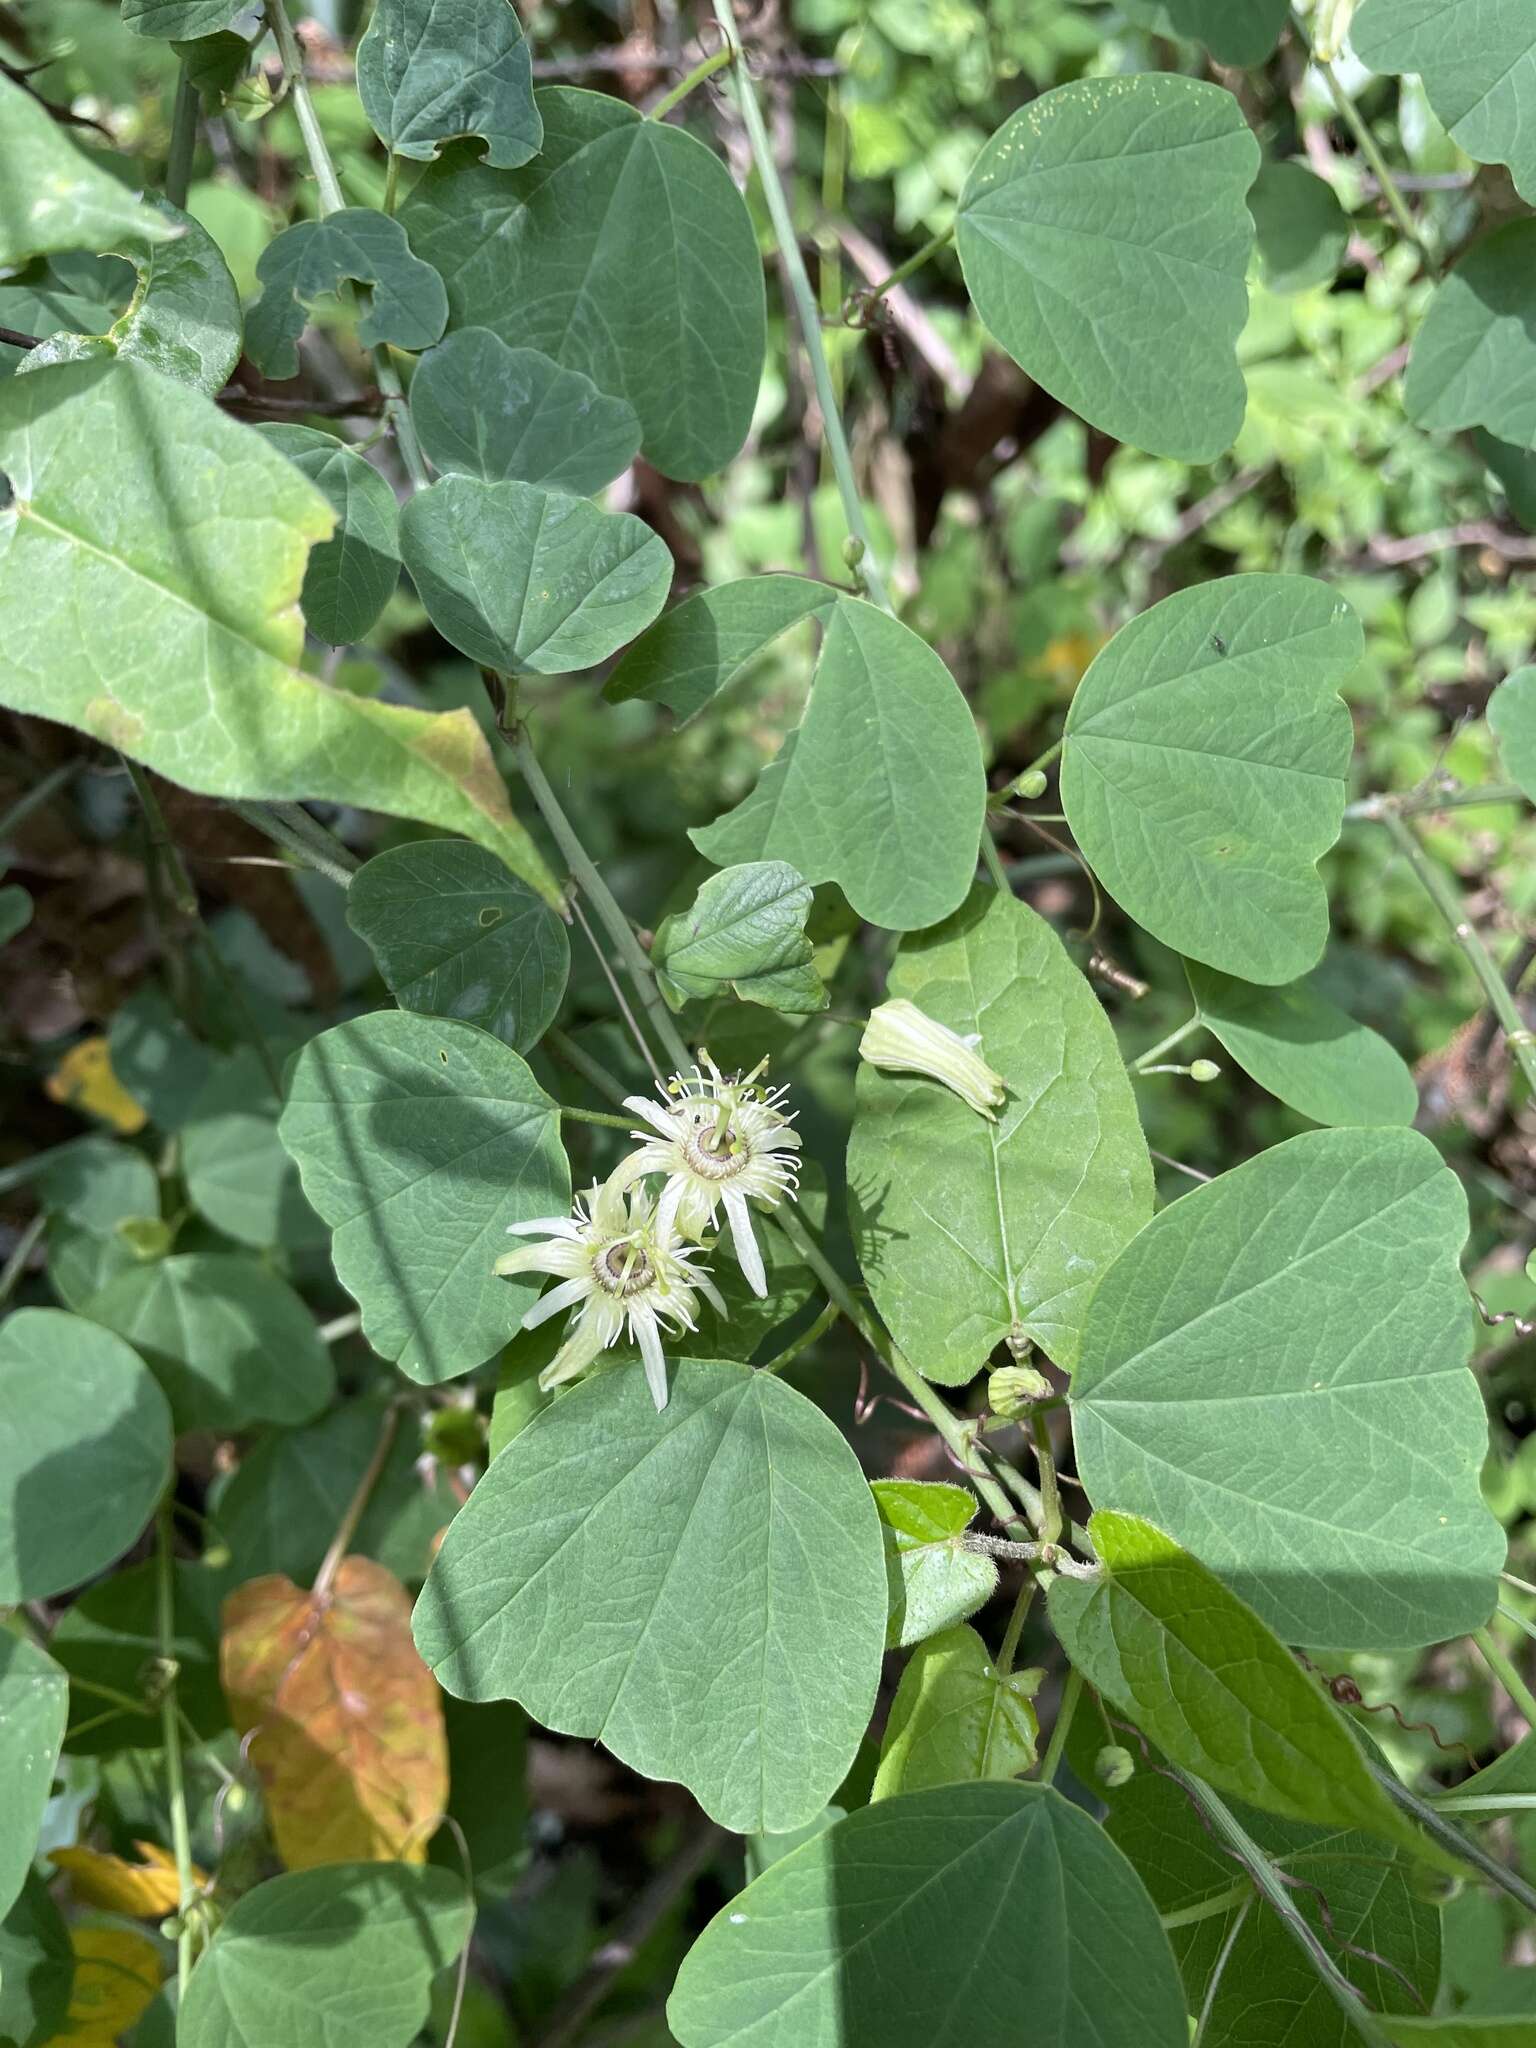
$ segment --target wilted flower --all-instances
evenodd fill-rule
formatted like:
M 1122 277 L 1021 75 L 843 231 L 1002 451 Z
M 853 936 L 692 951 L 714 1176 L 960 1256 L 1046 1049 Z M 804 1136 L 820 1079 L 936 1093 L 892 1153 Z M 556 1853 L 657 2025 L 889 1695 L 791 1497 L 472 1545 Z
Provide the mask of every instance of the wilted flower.
M 771 1208 L 797 1190 L 798 1164 L 791 1156 L 801 1143 L 782 1107 L 785 1089 L 766 1089 L 758 1082 L 767 1060 L 745 1076 L 725 1077 L 701 1047 L 701 1066 L 667 1083 L 663 1103 L 639 1096 L 625 1098 L 625 1106 L 644 1119 L 650 1130 L 633 1134 L 641 1143 L 615 1176 L 626 1181 L 657 1172 L 666 1178 L 657 1206 L 658 1223 L 675 1226 L 687 1237 L 696 1239 L 713 1223 L 723 1202 L 738 1263 L 756 1295 L 766 1297 L 766 1274 L 754 1233 L 749 1200 Z
M 724 1315 L 726 1306 L 706 1274 L 692 1263 L 698 1252 L 680 1243 L 674 1226 L 642 1188 L 625 1186 L 622 1170 L 577 1200 L 573 1216 L 548 1218 L 508 1226 L 512 1234 L 543 1237 L 548 1241 L 504 1254 L 495 1264 L 503 1277 L 536 1271 L 559 1277 L 560 1284 L 541 1296 L 524 1317 L 523 1328 L 532 1328 L 569 1307 L 577 1309 L 560 1350 L 538 1379 L 544 1391 L 580 1374 L 627 1329 L 641 1351 L 648 1386 L 658 1411 L 666 1406 L 668 1392 L 661 1332 L 694 1328 L 700 1292 Z
M 932 1018 L 907 999 L 891 999 L 871 1011 L 860 1044 L 860 1057 L 880 1068 L 921 1073 L 949 1087 L 980 1115 L 995 1121 L 995 1109 L 1006 1099 L 1003 1079 L 975 1052 L 975 1038 L 967 1039 Z

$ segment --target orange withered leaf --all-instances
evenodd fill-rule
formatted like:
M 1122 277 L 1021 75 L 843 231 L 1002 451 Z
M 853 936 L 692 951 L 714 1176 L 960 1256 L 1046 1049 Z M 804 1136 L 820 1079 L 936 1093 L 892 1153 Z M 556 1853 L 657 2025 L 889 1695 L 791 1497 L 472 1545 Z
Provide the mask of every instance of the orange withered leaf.
M 224 1603 L 220 1669 L 232 1719 L 262 1780 L 278 1851 L 290 1870 L 355 1859 L 424 1862 L 428 1838 L 447 1803 L 447 1753 L 439 1689 L 412 1642 L 410 1598 L 395 1576 L 370 1559 L 346 1557 L 327 1586 L 307 1593 L 281 1574 L 261 1577 L 236 1589 Z
M 138 1864 L 83 1844 L 49 1851 L 51 1863 L 68 1875 L 74 1897 L 83 1904 L 136 1917 L 162 1918 L 178 1909 L 180 1893 L 175 1859 L 167 1850 L 151 1842 L 135 1841 L 141 1860 Z M 200 1889 L 206 1882 L 205 1874 L 193 1867 L 194 1881 Z

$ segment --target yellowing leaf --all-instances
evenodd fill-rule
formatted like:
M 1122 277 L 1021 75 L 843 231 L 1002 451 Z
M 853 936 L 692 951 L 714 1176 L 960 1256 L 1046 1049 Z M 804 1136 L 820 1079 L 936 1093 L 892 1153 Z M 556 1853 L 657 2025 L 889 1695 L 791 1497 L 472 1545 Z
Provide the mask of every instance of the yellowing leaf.
M 411 1601 L 394 1575 L 369 1559 L 344 1558 L 328 1590 L 308 1594 L 280 1574 L 255 1579 L 240 1587 L 225 1601 L 220 1670 L 234 1725 L 249 1741 L 248 1754 L 261 1776 L 278 1850 L 291 1871 L 342 1861 L 424 1861 L 428 1836 L 444 1809 L 447 1793 L 447 1753 L 439 1691 L 411 1640 Z
M 144 1109 L 122 1086 L 111 1066 L 107 1037 L 100 1035 L 83 1040 L 70 1049 L 43 1085 L 49 1098 L 99 1118 L 123 1135 L 131 1135 L 142 1129 L 148 1120 Z
M 67 1874 L 74 1897 L 84 1905 L 137 1917 L 160 1918 L 178 1910 L 180 1896 L 178 1875 L 172 1854 L 155 1843 L 136 1841 L 134 1845 L 142 1860 L 137 1863 L 81 1845 L 50 1851 L 50 1860 Z M 194 1870 L 195 1880 L 200 1886 L 206 1881 L 202 1872 Z
M 76 2048 L 114 2048 L 119 2036 L 139 2019 L 158 1991 L 161 1980 L 160 1953 L 149 1939 L 134 1931 L 111 1928 L 77 1927 L 70 1930 L 75 1962 L 73 1988 L 65 2019 L 50 2044 L 68 2042 Z

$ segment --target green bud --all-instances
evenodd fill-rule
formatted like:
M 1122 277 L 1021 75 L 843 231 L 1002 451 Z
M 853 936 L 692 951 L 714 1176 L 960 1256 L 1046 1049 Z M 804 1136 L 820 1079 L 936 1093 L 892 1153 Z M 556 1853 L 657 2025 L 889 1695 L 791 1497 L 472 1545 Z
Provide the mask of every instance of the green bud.
M 1036 767 L 1025 771 L 1015 780 L 1013 787 L 1016 794 L 1023 799 L 1034 799 L 1044 794 L 1047 786 L 1047 777 L 1044 771 Z
M 879 1068 L 924 1074 L 952 1089 L 975 1112 L 990 1121 L 996 1121 L 996 1109 L 1005 1100 L 1006 1090 L 1001 1077 L 979 1056 L 974 1043 L 927 1015 L 907 999 L 890 999 L 871 1011 L 860 1042 L 860 1057 Z
M 175 1236 L 174 1227 L 157 1217 L 128 1217 L 119 1220 L 114 1226 L 115 1232 L 137 1259 L 148 1262 L 160 1259 L 169 1253 Z
M 1418 1900 L 1433 1906 L 1444 1906 L 1459 1895 L 1463 1887 L 1463 1880 L 1453 1873 L 1436 1871 L 1420 1863 L 1405 1861 L 1403 1866 L 1410 1890 Z
M 863 560 L 866 551 L 864 542 L 860 538 L 850 535 L 844 541 L 842 551 L 843 562 L 851 570 L 857 568 Z
M 476 1461 L 484 1450 L 486 1433 L 484 1421 L 473 1407 L 452 1406 L 434 1410 L 426 1432 L 426 1447 L 439 1462 L 449 1466 L 458 1466 Z
M 1221 1069 L 1214 1061 L 1202 1058 L 1194 1061 L 1191 1065 L 1189 1071 L 1191 1079 L 1200 1084 L 1207 1084 L 1220 1078 Z
M 1053 1391 L 1050 1381 L 1039 1371 L 1026 1367 L 1004 1367 L 993 1371 L 989 1376 L 987 1393 L 988 1405 L 993 1413 L 1011 1421 L 1027 1414 L 1034 1403 L 1049 1396 Z
M 1098 1751 L 1094 1766 L 1097 1779 L 1106 1789 L 1118 1789 L 1128 1783 L 1135 1773 L 1135 1760 L 1130 1750 L 1118 1745 L 1106 1745 Z

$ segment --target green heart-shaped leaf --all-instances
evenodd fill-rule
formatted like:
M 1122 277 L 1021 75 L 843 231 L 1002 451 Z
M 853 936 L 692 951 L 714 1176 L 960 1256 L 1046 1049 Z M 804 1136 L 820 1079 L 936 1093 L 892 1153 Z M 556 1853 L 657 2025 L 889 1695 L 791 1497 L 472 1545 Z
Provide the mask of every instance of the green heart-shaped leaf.
M 1470 12 L 1460 0 L 1364 0 L 1350 27 L 1351 46 L 1362 63 L 1382 74 L 1418 74 L 1434 112 L 1461 149 L 1478 162 L 1507 164 L 1517 188 L 1527 201 L 1536 204 L 1536 138 L 1530 125 L 1530 95 L 1536 88 L 1536 22 L 1522 0 L 1485 0 Z
M 958 1782 L 1015 1778 L 1035 1764 L 1038 1723 L 1032 1697 L 1043 1675 L 1037 1670 L 1001 1674 L 992 1653 L 974 1629 L 961 1624 L 923 1641 L 904 1670 L 888 1719 L 871 1796 L 873 1800 Z
M 311 549 L 299 600 L 310 632 L 335 646 L 360 640 L 374 625 L 399 582 L 398 507 L 392 490 L 382 475 L 343 441 L 315 429 L 293 424 L 263 424 L 256 429 L 323 494 L 337 516 L 334 534 Z
M 1478 241 L 1437 288 L 1414 344 L 1404 387 L 1404 405 L 1411 418 L 1425 428 L 1450 431 L 1476 426 L 1523 450 L 1536 446 L 1536 236 L 1536 219 L 1515 220 Z
M 479 477 L 489 482 L 519 481 L 586 496 L 596 493 L 631 465 L 641 445 L 641 426 L 627 400 L 606 395 L 580 371 L 564 368 L 537 349 L 511 347 L 486 328 L 467 327 L 447 336 L 421 359 L 410 387 L 411 417 L 426 456 L 439 471 Z
M 486 162 L 499 167 L 520 166 L 538 153 L 544 129 L 533 96 L 531 58 L 516 8 L 505 0 L 379 0 L 355 57 L 357 89 L 372 127 L 389 153 L 430 162 L 445 141 L 464 136 L 484 138 Z

